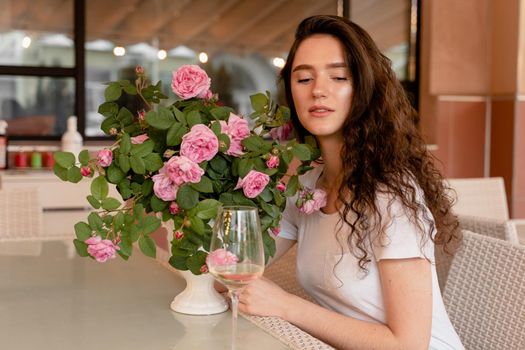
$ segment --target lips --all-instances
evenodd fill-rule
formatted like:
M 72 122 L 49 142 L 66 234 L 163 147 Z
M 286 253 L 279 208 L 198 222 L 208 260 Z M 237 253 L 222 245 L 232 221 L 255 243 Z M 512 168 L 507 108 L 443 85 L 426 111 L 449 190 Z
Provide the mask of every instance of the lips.
M 308 110 L 309 113 L 314 116 L 321 117 L 325 116 L 335 111 L 331 108 L 323 105 L 315 105 L 311 107 Z

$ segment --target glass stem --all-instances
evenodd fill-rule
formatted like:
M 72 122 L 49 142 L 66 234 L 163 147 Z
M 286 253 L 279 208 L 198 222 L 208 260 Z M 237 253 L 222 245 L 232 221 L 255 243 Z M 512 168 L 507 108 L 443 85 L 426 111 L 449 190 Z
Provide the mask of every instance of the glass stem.
M 231 341 L 231 349 L 234 350 L 236 349 L 237 327 L 238 310 L 239 294 L 239 290 L 237 289 L 233 289 L 228 292 L 230 292 L 231 302 L 232 320 Z

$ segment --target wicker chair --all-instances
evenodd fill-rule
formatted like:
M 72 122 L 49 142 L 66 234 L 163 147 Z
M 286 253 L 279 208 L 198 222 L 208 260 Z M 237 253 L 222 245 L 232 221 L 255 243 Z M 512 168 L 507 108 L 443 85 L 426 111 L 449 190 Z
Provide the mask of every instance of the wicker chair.
M 444 292 L 444 302 L 451 320 L 466 349 L 525 349 L 525 328 L 523 324 L 525 316 L 525 247 L 501 240 L 481 235 L 468 231 L 463 231 L 463 243 L 452 262 Z
M 28 188 L 12 190 L 10 189 L 4 189 L 0 190 L 0 241 L 16 241 L 29 240 L 42 237 L 43 233 L 42 226 L 42 209 L 40 205 L 38 189 L 36 188 Z
M 454 197 L 458 199 L 454 207 L 454 212 L 460 215 L 468 215 L 503 220 L 509 220 L 509 214 L 507 201 L 503 178 L 499 177 L 491 178 L 475 178 L 453 179 L 447 179 L 450 186 L 456 193 L 450 193 Z
M 463 215 L 458 215 L 460 229 L 471 231 L 486 236 L 508 241 L 517 244 L 519 243 L 518 235 L 516 227 L 512 221 L 506 220 L 501 220 Z M 441 246 L 440 246 L 435 249 L 436 267 L 440 289 L 443 291 L 447 278 L 448 273 L 453 257 L 453 255 L 444 252 Z

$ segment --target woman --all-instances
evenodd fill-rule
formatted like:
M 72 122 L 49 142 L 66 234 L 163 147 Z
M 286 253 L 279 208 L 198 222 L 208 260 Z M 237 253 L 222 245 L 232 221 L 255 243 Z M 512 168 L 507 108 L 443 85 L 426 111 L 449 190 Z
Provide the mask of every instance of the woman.
M 281 74 L 299 138 L 309 135 L 315 136 L 322 153 L 322 164 L 303 176 L 300 182 L 307 187 L 323 189 L 327 194 L 327 203 L 320 211 L 307 215 L 299 211 L 291 199 L 283 215 L 280 234 L 277 240 L 276 259 L 298 241 L 297 265 L 299 282 L 320 305 L 315 304 L 285 292 L 267 279 L 260 279 L 247 286 L 240 297 L 240 310 L 245 313 L 266 316 L 279 316 L 339 349 L 463 349 L 462 345 L 447 316 L 440 293 L 434 263 L 434 244 L 448 245 L 457 239 L 457 221 L 450 211 L 450 199 L 446 196 L 442 177 L 433 165 L 417 128 L 417 116 L 390 67 L 390 61 L 382 55 L 368 34 L 354 23 L 336 16 L 315 16 L 306 19 L 300 24 L 286 64 Z

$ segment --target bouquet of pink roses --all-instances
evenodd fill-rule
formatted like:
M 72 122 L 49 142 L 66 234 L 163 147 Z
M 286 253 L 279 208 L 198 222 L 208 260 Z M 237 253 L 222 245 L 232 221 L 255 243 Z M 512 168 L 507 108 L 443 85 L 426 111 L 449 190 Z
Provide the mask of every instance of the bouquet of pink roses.
M 78 163 L 73 153 L 55 152 L 55 174 L 65 181 L 78 182 L 84 177 L 93 177 L 88 201 L 95 210 L 90 213 L 86 221 L 75 224 L 75 246 L 80 256 L 90 256 L 101 262 L 119 255 L 126 260 L 132 255 L 132 244 L 136 241 L 144 254 L 155 257 L 156 246 L 150 235 L 165 221 L 172 220 L 174 228 L 170 264 L 180 270 L 191 270 L 195 275 L 207 271 L 205 260 L 210 247 L 211 229 L 208 222 L 215 217 L 220 205 L 246 205 L 259 208 L 266 256 L 273 256 L 275 249 L 275 243 L 269 232 L 278 235 L 281 216 L 287 197 L 292 196 L 301 188 L 301 195 L 297 203 L 301 210 L 309 212 L 322 205 L 322 195 L 300 187 L 298 176 L 311 168 L 309 163 L 320 155 L 312 144 L 302 144 L 295 141 L 284 142 L 268 138 L 289 121 L 289 110 L 272 102 L 269 93 L 251 96 L 255 126 L 251 131 L 247 120 L 233 112 L 233 108 L 217 105 L 218 97 L 210 91 L 210 79 L 199 66 L 186 65 L 173 74 L 172 91 L 181 98 L 168 107 L 159 105 L 162 100 L 167 98 L 160 90 L 160 82 L 155 85 L 149 84 L 142 68 L 137 66 L 135 85 L 129 81 L 110 82 L 105 91 L 106 102 L 99 107 L 99 112 L 106 117 L 100 128 L 107 134 L 116 136 L 116 141 L 111 147 L 101 150 L 93 160 L 85 149 L 78 155 Z M 135 115 L 117 102 L 123 93 L 136 96 L 142 100 L 147 109 Z M 108 196 L 108 184 L 116 185 L 123 201 Z M 289 165 L 294 157 L 301 161 L 294 175 L 288 174 Z M 282 180 L 289 176 L 286 187 Z

